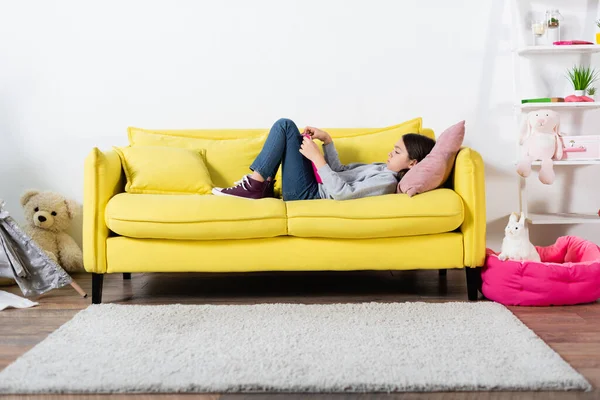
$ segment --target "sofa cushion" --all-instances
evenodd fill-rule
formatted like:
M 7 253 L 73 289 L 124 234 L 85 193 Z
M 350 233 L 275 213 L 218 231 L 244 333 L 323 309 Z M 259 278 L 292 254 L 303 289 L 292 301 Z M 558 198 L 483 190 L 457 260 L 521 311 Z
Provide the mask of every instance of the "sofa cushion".
M 165 146 L 138 146 L 118 147 L 114 146 L 114 150 L 119 154 L 127 180 L 125 191 L 129 193 L 168 194 L 183 194 L 187 193 L 210 194 L 213 186 L 205 161 L 205 149 L 195 150 Z
M 421 133 L 428 136 L 433 132 L 423 130 L 422 125 L 422 118 L 419 117 L 399 124 L 382 128 L 354 129 L 325 129 L 331 136 L 334 142 L 342 164 L 346 164 L 354 162 L 368 163 L 379 162 L 385 162 L 389 153 L 393 148 L 394 144 L 399 140 L 402 135 L 409 133 Z
M 209 195 L 190 195 L 134 194 L 122 193 L 113 197 L 108 203 L 105 210 L 105 221 L 109 229 L 119 235 L 138 238 L 202 240 L 265 238 L 286 235 L 286 218 L 284 201 L 272 198 L 257 200 Z
M 265 129 L 229 130 L 150 130 L 131 127 L 128 129 L 129 135 L 129 142 L 131 146 L 166 146 L 181 147 L 196 150 L 206 149 L 206 162 L 213 184 L 218 187 L 227 187 L 232 186 L 234 182 L 240 180 L 243 175 L 251 173 L 249 167 L 261 150 L 269 130 Z
M 407 172 L 397 186 L 397 191 L 407 194 L 412 197 L 416 194 L 425 192 L 440 187 L 449 177 L 455 162 L 456 155 L 460 149 L 465 135 L 465 122 L 464 120 L 445 130 L 439 137 L 432 151 L 421 161 Z
M 463 200 L 451 189 L 437 189 L 412 198 L 404 194 L 393 194 L 341 201 L 330 200 L 286 201 L 288 221 L 288 235 L 303 237 L 348 238 L 377 238 L 410 236 L 441 233 L 453 231 L 462 224 L 464 217 Z

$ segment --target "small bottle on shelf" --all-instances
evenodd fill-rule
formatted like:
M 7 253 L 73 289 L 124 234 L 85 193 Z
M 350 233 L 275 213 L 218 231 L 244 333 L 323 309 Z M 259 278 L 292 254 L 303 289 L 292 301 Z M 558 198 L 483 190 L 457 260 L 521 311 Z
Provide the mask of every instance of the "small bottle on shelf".
M 561 40 L 560 28 L 560 22 L 563 18 L 558 9 L 552 9 L 546 11 L 546 24 L 547 28 L 546 30 L 548 42 L 551 45 Z

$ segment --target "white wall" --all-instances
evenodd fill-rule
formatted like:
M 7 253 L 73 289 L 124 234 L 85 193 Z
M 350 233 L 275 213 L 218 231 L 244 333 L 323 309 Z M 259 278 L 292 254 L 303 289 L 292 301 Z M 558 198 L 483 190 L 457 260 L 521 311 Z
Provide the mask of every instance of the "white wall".
M 301 126 L 310 124 L 322 127 L 366 127 L 391 125 L 420 115 L 437 132 L 464 118 L 468 127 L 465 144 L 480 151 L 486 163 L 489 246 L 498 248 L 508 213 L 517 210 L 517 179 L 514 170 L 516 128 L 513 109 L 510 14 L 504 0 L 368 0 L 338 0 L 114 1 L 22 1 L 0 2 L 0 195 L 15 218 L 22 219 L 18 198 L 27 187 L 54 190 L 81 201 L 83 184 L 83 160 L 93 146 L 104 148 L 126 144 L 126 126 L 154 128 L 192 128 L 269 127 L 279 116 L 292 118 Z M 595 11 L 586 9 L 591 3 L 550 0 L 535 7 L 556 6 L 564 13 L 568 32 L 580 39 L 593 40 Z M 586 169 L 569 178 L 580 184 L 576 198 L 585 202 L 569 204 L 581 213 L 599 209 L 597 185 L 585 185 L 582 176 L 596 178 L 598 170 Z M 593 226 L 568 230 L 564 227 L 531 230 L 537 244 L 548 244 L 561 234 L 572 233 L 600 240 Z M 545 87 L 532 89 L 535 95 L 568 95 L 568 87 L 559 69 L 555 73 L 554 93 Z M 561 208 L 565 202 L 548 200 L 548 193 L 565 191 L 560 182 L 541 194 L 542 207 Z M 584 121 L 597 127 L 598 118 Z

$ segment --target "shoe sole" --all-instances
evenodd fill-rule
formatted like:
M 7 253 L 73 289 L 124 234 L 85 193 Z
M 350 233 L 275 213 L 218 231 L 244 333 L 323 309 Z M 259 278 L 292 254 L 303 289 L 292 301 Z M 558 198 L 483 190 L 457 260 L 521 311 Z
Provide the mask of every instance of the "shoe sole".
M 213 188 L 212 191 L 213 194 L 217 196 L 222 196 L 239 198 L 251 200 L 259 200 L 257 199 L 247 197 L 232 195 L 225 193 L 224 193 L 217 188 Z

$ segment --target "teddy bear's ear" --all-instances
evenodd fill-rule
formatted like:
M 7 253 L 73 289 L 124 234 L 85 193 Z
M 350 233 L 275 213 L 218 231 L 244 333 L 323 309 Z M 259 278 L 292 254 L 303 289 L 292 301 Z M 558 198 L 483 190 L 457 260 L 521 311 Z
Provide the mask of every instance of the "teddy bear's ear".
M 75 201 L 69 200 L 64 200 L 66 207 L 68 215 L 69 215 L 70 219 L 72 219 L 76 216 L 77 212 L 77 204 Z
M 29 190 L 22 194 L 22 195 L 20 199 L 20 202 L 22 206 L 25 206 L 31 198 L 32 197 L 40 193 L 39 192 L 38 190 Z

